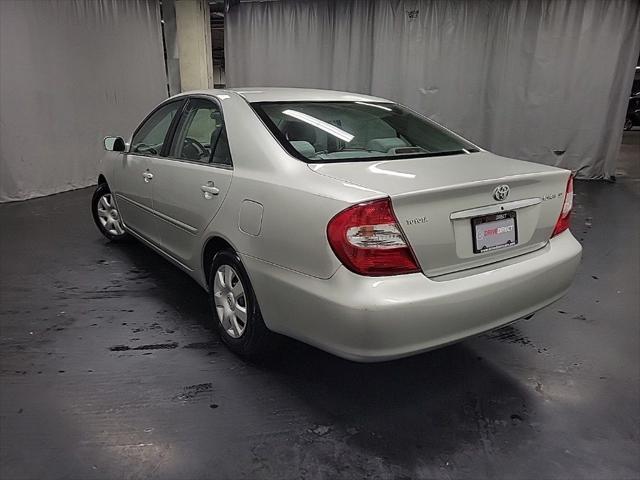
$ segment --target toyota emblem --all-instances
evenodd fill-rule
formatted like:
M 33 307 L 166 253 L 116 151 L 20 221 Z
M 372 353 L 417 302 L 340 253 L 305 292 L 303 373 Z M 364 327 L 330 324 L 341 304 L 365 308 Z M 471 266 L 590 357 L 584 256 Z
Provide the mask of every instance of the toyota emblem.
M 502 201 L 506 199 L 509 194 L 510 188 L 508 185 L 499 185 L 494 189 L 493 194 L 494 199 L 498 201 Z

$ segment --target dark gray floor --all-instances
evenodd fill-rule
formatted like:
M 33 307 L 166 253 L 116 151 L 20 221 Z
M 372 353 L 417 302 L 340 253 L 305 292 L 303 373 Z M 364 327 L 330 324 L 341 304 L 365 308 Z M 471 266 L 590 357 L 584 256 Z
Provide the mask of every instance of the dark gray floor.
M 584 259 L 572 290 L 563 300 L 514 326 L 434 352 L 395 362 L 365 365 L 347 362 L 296 342 L 287 342 L 277 357 L 259 364 L 245 362 L 225 350 L 210 327 L 206 296 L 192 280 L 141 245 L 110 245 L 97 233 L 89 214 L 90 189 L 0 207 L 0 345 L 0 478 L 112 479 L 117 478 L 392 478 L 638 478 L 640 474 L 640 350 L 639 304 L 640 182 L 626 174 L 616 184 L 578 182 L 573 231 L 584 244 Z M 637 145 L 626 150 L 625 172 L 631 172 L 639 158 Z

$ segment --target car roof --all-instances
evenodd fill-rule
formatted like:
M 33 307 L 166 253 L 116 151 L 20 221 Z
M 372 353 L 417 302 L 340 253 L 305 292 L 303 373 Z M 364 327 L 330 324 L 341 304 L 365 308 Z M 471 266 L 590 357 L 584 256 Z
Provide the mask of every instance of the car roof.
M 197 94 L 220 95 L 232 93 L 238 94 L 251 103 L 256 102 L 304 101 L 353 101 L 376 102 L 391 102 L 383 98 L 367 95 L 349 92 L 319 89 L 299 88 L 271 87 L 248 87 L 244 88 L 240 88 L 201 90 L 185 92 L 175 96 L 180 96 Z

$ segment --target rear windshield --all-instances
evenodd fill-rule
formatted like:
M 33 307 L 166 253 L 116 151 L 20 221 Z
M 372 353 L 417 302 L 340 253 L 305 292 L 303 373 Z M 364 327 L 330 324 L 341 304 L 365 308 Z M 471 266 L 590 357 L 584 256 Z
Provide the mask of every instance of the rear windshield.
M 297 158 L 310 163 L 360 161 L 379 159 L 412 158 L 478 152 L 476 147 L 432 122 L 399 105 L 392 103 L 352 102 L 257 102 L 250 104 L 286 150 Z

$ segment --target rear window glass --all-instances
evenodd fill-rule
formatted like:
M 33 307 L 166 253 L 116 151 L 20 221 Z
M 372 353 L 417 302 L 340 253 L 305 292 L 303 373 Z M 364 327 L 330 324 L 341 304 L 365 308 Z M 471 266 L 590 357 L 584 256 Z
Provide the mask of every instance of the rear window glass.
M 478 152 L 476 147 L 432 122 L 399 105 L 392 103 L 347 102 L 258 102 L 250 104 L 287 151 L 301 160 L 314 163 L 328 162 L 364 161 L 372 159 L 414 158 L 441 155 Z

